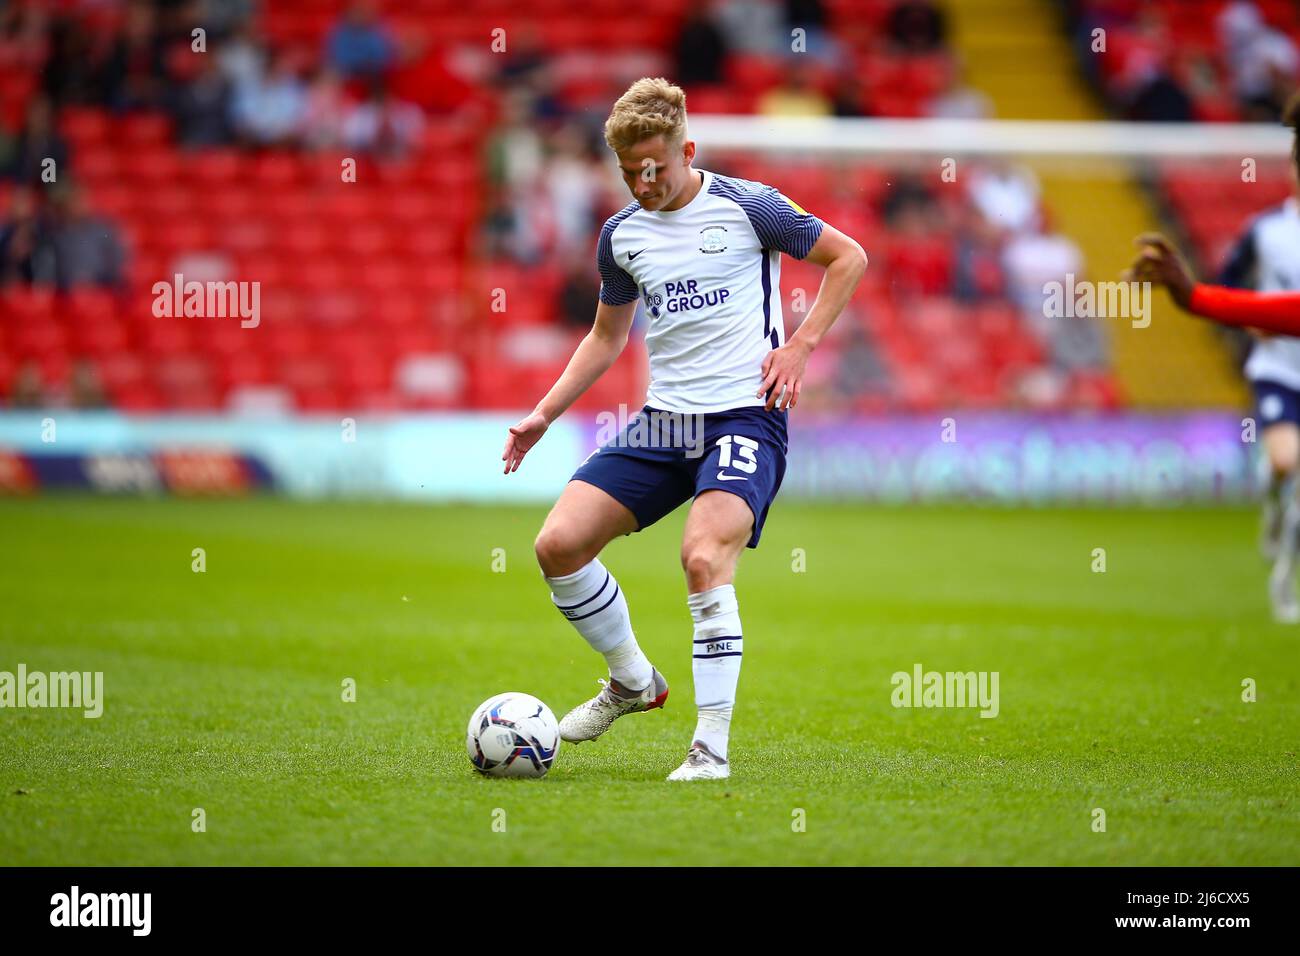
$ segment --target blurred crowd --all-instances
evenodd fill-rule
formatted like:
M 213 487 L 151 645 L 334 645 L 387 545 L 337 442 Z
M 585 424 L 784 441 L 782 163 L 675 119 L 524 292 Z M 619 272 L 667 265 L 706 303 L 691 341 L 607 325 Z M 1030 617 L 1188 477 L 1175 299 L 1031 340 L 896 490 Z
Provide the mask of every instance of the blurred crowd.
M 27 69 L 39 78 L 15 125 L 0 124 L 0 179 L 11 183 L 0 227 L 0 283 L 27 282 L 67 289 L 84 283 L 117 288 L 123 282 L 126 251 L 119 230 L 110 220 L 94 214 L 71 175 L 73 157 L 57 121 L 65 107 L 99 107 L 118 115 L 141 111 L 168 115 L 177 144 L 185 150 L 217 147 L 333 149 L 382 161 L 403 159 L 418 144 L 428 114 L 455 112 L 475 101 L 470 86 L 446 69 L 429 36 L 413 33 L 398 37 L 365 0 L 348 5 L 317 51 L 290 45 L 275 48 L 255 31 L 253 0 L 132 0 L 124 3 L 81 4 L 56 15 L 40 4 L 9 4 L 0 9 L 0 70 L 12 77 Z
M 7 57 L 34 60 L 40 75 L 40 99 L 55 110 L 68 105 L 100 105 L 118 114 L 139 110 L 162 110 L 173 119 L 179 144 L 196 147 L 242 144 L 250 146 L 289 145 L 311 148 L 341 147 L 355 151 L 397 156 L 418 139 L 426 111 L 453 110 L 467 99 L 467 86 L 444 68 L 428 34 L 397 35 L 379 16 L 373 3 L 359 0 L 346 7 L 318 50 L 295 45 L 272 46 L 256 31 L 253 0 L 131 0 L 94 5 L 100 13 L 112 12 L 105 30 L 89 12 L 54 16 L 35 5 L 11 5 L 0 11 L 0 64 Z
M 128 274 L 128 246 L 114 221 L 94 213 L 93 200 L 67 173 L 77 160 L 60 130 L 60 112 L 72 108 L 167 116 L 177 150 L 223 150 L 251 157 L 282 150 L 356 154 L 378 163 L 429 162 L 424 135 L 445 122 L 474 126 L 480 146 L 476 230 L 467 243 L 466 263 L 550 272 L 545 313 L 572 331 L 590 326 L 599 280 L 592 258 L 599 223 L 628 200 L 603 141 L 602 124 L 609 105 L 632 78 L 663 73 L 687 87 L 690 107 L 705 113 L 720 108 L 770 115 L 988 117 L 989 99 L 966 85 L 942 5 L 926 0 L 873 5 L 881 15 L 867 27 L 837 18 L 822 0 L 700 0 L 646 49 L 555 48 L 528 20 L 511 29 L 506 49 L 443 42 L 436 23 L 364 0 L 338 4 L 339 15 L 311 43 L 266 29 L 269 4 L 245 0 L 78 0 L 49 13 L 44 4 L 9 4 L 0 9 L 0 77 L 28 67 L 38 80 L 21 107 L 0 118 L 0 199 L 9 198 L 0 223 L 0 283 L 121 288 Z M 1052 366 L 1063 374 L 1107 365 L 1102 324 L 1047 319 L 1041 307 L 1043 283 L 1086 271 L 1078 246 L 1050 227 L 1033 173 L 1009 163 L 981 162 L 952 186 L 901 168 L 880 171 L 889 187 L 866 195 L 847 190 L 793 197 L 833 222 L 864 223 L 876 273 L 899 302 L 944 300 L 961 306 L 1013 302 L 1047 348 Z M 1129 0 L 1076 0 L 1077 26 L 1105 22 L 1117 50 L 1115 73 L 1099 78 L 1132 116 L 1176 119 L 1174 86 L 1191 81 L 1160 17 L 1140 15 Z M 1295 45 L 1246 2 L 1228 3 L 1213 28 L 1244 112 L 1264 114 L 1295 67 Z M 847 322 L 838 346 L 845 394 L 889 375 L 863 323 Z M 722 155 L 708 165 L 722 174 L 746 174 Z M 10 385 L 14 399 L 35 393 L 23 374 Z M 75 391 L 94 404 L 90 370 Z M 45 176 L 50 160 L 61 171 L 55 184 Z M 200 41 L 209 55 L 193 56 Z
M 100 107 L 116 115 L 139 111 L 166 113 L 180 148 L 336 149 L 384 160 L 400 160 L 415 148 L 431 116 L 470 115 L 487 120 L 481 248 L 485 256 L 532 264 L 544 259 L 560 263 L 569 278 L 563 300 L 577 303 L 591 288 L 589 241 L 598 222 L 621 204 L 621 188 L 605 159 L 598 113 L 562 93 L 557 62 L 529 26 L 513 31 L 506 53 L 453 69 L 454 54 L 438 46 L 436 32 L 394 27 L 369 0 L 348 3 L 316 49 L 293 43 L 272 44 L 260 31 L 257 0 L 109 0 L 72 5 L 55 14 L 41 4 L 12 4 L 0 9 L 0 69 L 28 66 L 40 79 L 16 125 L 0 129 L 0 174 L 16 185 L 0 226 L 0 282 L 119 285 L 123 279 L 124 244 L 113 223 L 92 213 L 70 178 L 70 147 L 57 130 L 64 107 Z M 834 34 L 823 0 L 710 0 L 691 7 L 658 68 L 693 90 L 727 85 L 729 62 L 768 62 L 779 80 L 748 106 L 772 114 L 864 115 L 874 110 L 849 44 Z M 940 7 L 928 0 L 899 0 L 888 11 L 878 43 L 891 54 L 926 56 L 946 51 L 948 27 Z M 942 89 L 925 106 L 935 116 L 987 116 L 987 101 L 961 84 L 959 67 L 950 60 Z M 625 77 L 612 77 L 598 96 L 607 103 Z M 59 172 L 56 184 L 48 176 L 49 159 Z
M 1300 7 L 1286 2 L 1269 6 L 1278 23 L 1271 22 L 1258 4 L 1249 0 L 1223 2 L 1212 17 L 1204 18 L 1200 8 L 1119 0 L 1072 0 L 1071 7 L 1081 64 L 1105 96 L 1127 118 L 1146 121 L 1236 120 L 1277 123 L 1289 95 L 1300 83 Z M 1104 31 L 1105 56 L 1097 52 L 1098 31 Z
M 563 64 L 546 56 L 535 34 L 517 34 L 495 81 L 498 110 L 485 150 L 488 191 L 480 247 L 488 257 L 524 265 L 558 264 L 564 274 L 558 301 L 564 320 L 577 328 L 589 323 L 599 280 L 592 268 L 592 241 L 601 222 L 627 202 L 626 189 L 611 163 L 600 132 L 605 114 L 598 108 L 579 109 L 560 93 Z M 710 103 L 711 92 L 731 86 L 738 65 L 770 70 L 772 83 L 743 108 L 765 115 L 857 116 L 874 114 L 871 90 L 860 75 L 854 49 L 831 30 L 829 14 L 822 0 L 708 0 L 690 7 L 671 44 L 670 59 L 658 65 L 688 91 L 688 109 Z M 943 83 L 923 104 L 922 115 L 951 118 L 981 118 L 991 115 L 989 99 L 964 84 L 959 62 L 948 49 L 948 24 L 940 6 L 927 0 L 899 0 L 888 9 L 882 33 L 871 40 L 882 56 L 935 58 Z M 612 81 L 595 100 L 605 110 L 623 87 Z

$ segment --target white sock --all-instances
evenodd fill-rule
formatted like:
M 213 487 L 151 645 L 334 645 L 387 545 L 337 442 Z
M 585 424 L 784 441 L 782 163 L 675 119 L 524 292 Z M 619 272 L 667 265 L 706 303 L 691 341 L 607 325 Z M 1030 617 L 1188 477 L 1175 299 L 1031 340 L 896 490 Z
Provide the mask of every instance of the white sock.
M 553 578 L 544 576 L 551 589 L 552 602 L 594 649 L 604 655 L 609 665 L 611 677 L 626 689 L 637 690 L 647 687 L 652 677 L 651 664 L 639 648 L 632 630 L 627 603 L 616 580 L 597 558 L 572 574 Z
M 1293 498 L 1282 503 L 1284 508 L 1277 555 L 1274 565 L 1274 571 L 1279 577 L 1289 575 L 1293 567 L 1298 548 L 1300 548 L 1300 502 Z
M 694 621 L 693 670 L 697 710 L 697 725 L 694 739 L 703 743 L 718 756 L 726 761 L 729 730 L 742 658 L 743 636 L 734 586 L 730 584 L 688 595 L 688 604 Z
M 652 664 L 641 650 L 634 636 L 629 636 L 626 640 L 610 650 L 604 653 L 608 666 L 610 675 L 619 685 L 628 690 L 640 691 L 645 689 L 653 678 Z
M 1291 486 L 1291 476 L 1285 473 L 1280 474 L 1268 468 L 1268 481 L 1266 489 L 1266 502 L 1276 507 L 1285 508 L 1290 497 Z

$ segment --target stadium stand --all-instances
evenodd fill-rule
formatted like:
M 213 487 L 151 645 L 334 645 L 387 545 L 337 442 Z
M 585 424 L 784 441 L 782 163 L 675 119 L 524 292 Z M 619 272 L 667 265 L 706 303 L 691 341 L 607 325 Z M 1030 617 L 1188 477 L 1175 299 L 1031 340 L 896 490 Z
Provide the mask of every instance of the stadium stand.
M 770 29 L 727 30 L 740 8 L 724 2 L 710 24 L 674 0 L 643 10 L 603 0 L 581 14 L 553 0 L 529 5 L 529 19 L 510 16 L 511 43 L 500 57 L 486 47 L 506 6 L 414 0 L 377 17 L 369 4 L 329 0 L 264 6 L 251 20 L 212 24 L 209 53 L 195 54 L 184 15 L 139 1 L 66 7 L 51 16 L 39 3 L 8 7 L 0 24 L 0 105 L 10 140 L 0 237 L 0 394 L 49 401 L 103 401 L 128 411 L 285 407 L 306 411 L 525 407 L 550 387 L 589 320 L 565 303 L 591 302 L 591 244 L 600 220 L 624 203 L 599 143 L 599 124 L 613 97 L 637 74 L 685 70 L 705 80 L 690 86 L 691 110 L 922 116 L 962 98 L 944 16 L 923 0 L 772 4 Z M 1123 401 L 1101 351 L 1054 338 L 1015 305 L 1005 254 L 1017 233 L 981 219 L 976 198 L 964 189 L 907 197 L 903 170 L 788 163 L 722 156 L 717 171 L 770 181 L 860 239 L 874 260 L 866 287 L 809 372 L 812 399 L 872 410 L 966 406 L 1113 407 Z M 163 320 L 152 313 L 154 283 L 187 278 L 260 282 L 262 322 L 255 331 L 223 319 Z M 643 360 L 633 348 L 582 402 L 597 409 L 639 399 Z M 817 292 L 817 269 L 788 261 L 784 285 L 790 322 Z M 787 40 L 792 23 L 803 29 L 820 67 L 792 70 Z M 58 183 L 44 183 L 31 159 L 66 156 Z M 83 263 L 88 243 L 55 241 L 60 231 L 97 237 L 98 259 Z M 348 157 L 357 159 L 356 183 L 340 178 Z

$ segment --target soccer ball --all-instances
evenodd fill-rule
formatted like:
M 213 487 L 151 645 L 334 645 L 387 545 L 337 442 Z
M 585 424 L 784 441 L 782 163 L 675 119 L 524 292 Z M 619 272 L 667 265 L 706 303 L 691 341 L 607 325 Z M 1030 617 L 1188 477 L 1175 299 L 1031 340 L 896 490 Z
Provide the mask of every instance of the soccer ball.
M 507 777 L 541 778 L 550 769 L 560 746 L 558 723 L 551 710 L 539 699 L 525 693 L 503 693 L 490 698 L 476 709 L 469 720 L 466 745 L 469 758 L 476 770 L 488 776 Z

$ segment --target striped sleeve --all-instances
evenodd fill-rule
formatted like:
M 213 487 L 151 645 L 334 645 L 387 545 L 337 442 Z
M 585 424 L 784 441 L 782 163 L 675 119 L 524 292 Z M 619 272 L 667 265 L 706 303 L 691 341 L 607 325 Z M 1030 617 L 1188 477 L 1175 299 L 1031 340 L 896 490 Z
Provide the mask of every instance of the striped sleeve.
M 615 229 L 625 216 L 626 210 L 606 221 L 601 231 L 597 247 L 597 264 L 601 276 L 600 301 L 608 305 L 624 305 L 635 301 L 639 296 L 639 291 L 635 280 L 615 262 L 612 247 L 612 237 Z
M 730 179 L 719 183 L 718 192 L 737 203 L 745 213 L 764 248 L 775 249 L 798 259 L 806 258 L 824 228 L 823 221 L 808 213 L 773 187 L 751 182 Z

